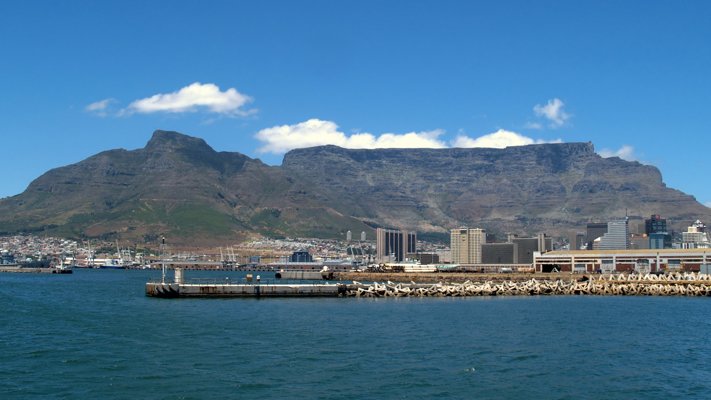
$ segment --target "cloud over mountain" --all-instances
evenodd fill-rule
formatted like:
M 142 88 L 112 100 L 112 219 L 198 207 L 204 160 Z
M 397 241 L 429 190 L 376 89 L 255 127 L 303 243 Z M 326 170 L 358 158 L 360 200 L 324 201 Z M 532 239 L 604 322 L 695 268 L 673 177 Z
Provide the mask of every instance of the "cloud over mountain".
M 452 147 L 471 148 L 504 148 L 512 146 L 519 146 L 532 144 L 553 143 L 558 143 L 563 142 L 559 139 L 552 141 L 546 141 L 538 139 L 533 139 L 515 132 L 499 129 L 498 131 L 475 138 L 459 135 L 452 143 Z
M 357 133 L 349 135 L 339 130 L 338 126 L 335 122 L 316 119 L 309 120 L 291 125 L 276 126 L 260 130 L 254 137 L 265 144 L 257 150 L 263 153 L 281 154 L 293 149 L 311 147 L 323 145 L 335 145 L 340 147 L 358 149 L 391 148 L 442 148 L 447 147 L 445 143 L 437 138 L 444 133 L 440 130 L 417 132 L 411 132 L 403 134 L 387 133 L 376 135 L 369 133 Z
M 283 154 L 293 149 L 327 145 L 334 145 L 345 148 L 358 149 L 397 148 L 445 148 L 450 147 L 473 148 L 477 147 L 498 148 L 545 143 L 560 143 L 562 140 L 546 141 L 527 137 L 517 133 L 501 129 L 490 134 L 473 138 L 460 133 L 450 144 L 441 138 L 445 131 L 438 129 L 427 131 L 415 131 L 402 134 L 392 133 L 373 134 L 369 133 L 361 133 L 347 134 L 341 131 L 335 122 L 317 119 L 310 119 L 306 121 L 291 125 L 281 125 L 260 130 L 254 137 L 264 144 L 257 151 L 264 153 Z
M 601 156 L 605 158 L 614 157 L 618 157 L 624 160 L 629 161 L 638 161 L 636 156 L 634 152 L 634 147 L 627 145 L 622 145 L 619 149 L 615 150 L 606 149 L 606 148 L 601 149 L 598 153 Z

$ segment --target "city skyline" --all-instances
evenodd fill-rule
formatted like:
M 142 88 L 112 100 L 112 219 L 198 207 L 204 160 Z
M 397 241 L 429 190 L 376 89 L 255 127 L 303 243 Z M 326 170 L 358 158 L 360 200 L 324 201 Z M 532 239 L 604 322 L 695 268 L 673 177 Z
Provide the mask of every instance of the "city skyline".
M 30 182 L 48 170 L 73 163 L 110 148 L 143 148 L 154 129 L 173 130 L 203 138 L 218 151 L 237 151 L 276 166 L 291 148 L 325 144 L 362 148 L 397 147 L 488 147 L 555 142 L 593 142 L 598 153 L 658 166 L 667 185 L 695 196 L 702 204 L 711 205 L 711 188 L 701 186 L 694 171 L 708 171 L 708 157 L 702 144 L 711 124 L 703 115 L 709 102 L 711 51 L 707 42 L 711 29 L 706 22 L 711 6 L 702 1 L 679 4 L 668 2 L 597 2 L 532 4 L 518 1 L 490 3 L 431 2 L 334 4 L 327 2 L 266 2 L 258 4 L 171 2 L 77 2 L 57 3 L 42 2 L 7 2 L 0 5 L 0 33 L 7 39 L 1 46 L 9 61 L 0 65 L 2 136 L 5 150 L 4 183 L 0 198 L 21 193 Z

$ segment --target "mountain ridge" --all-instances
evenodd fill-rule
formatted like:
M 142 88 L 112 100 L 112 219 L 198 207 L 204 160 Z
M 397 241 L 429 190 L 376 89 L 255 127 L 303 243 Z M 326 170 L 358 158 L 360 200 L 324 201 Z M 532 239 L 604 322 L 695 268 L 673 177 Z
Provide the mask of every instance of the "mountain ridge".
M 119 149 L 103 151 L 77 163 L 49 170 L 32 182 L 22 194 L 0 200 L 0 230 L 7 233 L 31 230 L 77 237 L 119 238 L 148 243 L 163 234 L 188 243 L 224 243 L 260 236 L 345 237 L 346 230 L 370 232 L 379 225 L 443 234 L 459 225 L 482 226 L 495 233 L 526 233 L 545 232 L 556 234 L 584 228 L 584 222 L 623 216 L 627 213 L 642 216 L 662 214 L 674 221 L 711 217 L 711 211 L 686 194 L 666 187 L 658 168 L 615 158 L 600 158 L 591 143 L 540 144 L 499 149 L 347 149 L 334 146 L 321 146 L 289 151 L 280 166 L 270 166 L 237 152 L 217 152 L 200 138 L 158 129 L 142 149 L 131 150 Z

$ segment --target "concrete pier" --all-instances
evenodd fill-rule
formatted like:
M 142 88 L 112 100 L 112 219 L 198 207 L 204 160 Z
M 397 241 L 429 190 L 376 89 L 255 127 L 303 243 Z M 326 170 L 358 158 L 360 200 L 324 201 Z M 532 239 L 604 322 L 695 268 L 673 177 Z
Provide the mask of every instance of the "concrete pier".
M 146 286 L 146 295 L 153 297 L 171 298 L 186 297 L 335 297 L 346 294 L 346 285 L 340 284 L 265 284 L 255 283 L 251 284 L 215 283 L 174 283 L 148 282 Z
M 72 273 L 72 269 L 63 269 L 51 267 L 34 268 L 28 267 L 22 267 L 13 265 L 11 266 L 0 266 L 0 272 L 15 273 L 36 273 L 59 274 L 67 274 Z

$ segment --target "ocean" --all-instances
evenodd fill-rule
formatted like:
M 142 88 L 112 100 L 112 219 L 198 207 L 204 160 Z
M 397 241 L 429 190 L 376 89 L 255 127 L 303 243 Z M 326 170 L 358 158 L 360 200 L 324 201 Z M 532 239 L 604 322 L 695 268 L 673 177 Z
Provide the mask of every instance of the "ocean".
M 398 399 L 421 398 L 458 399 L 630 399 L 711 398 L 711 298 L 658 297 L 581 297 L 395 298 L 156 299 L 144 296 L 144 282 L 161 277 L 158 270 L 77 270 L 71 275 L 0 274 L 0 399 L 208 399 L 219 398 Z M 240 272 L 186 272 L 187 277 L 241 278 Z

